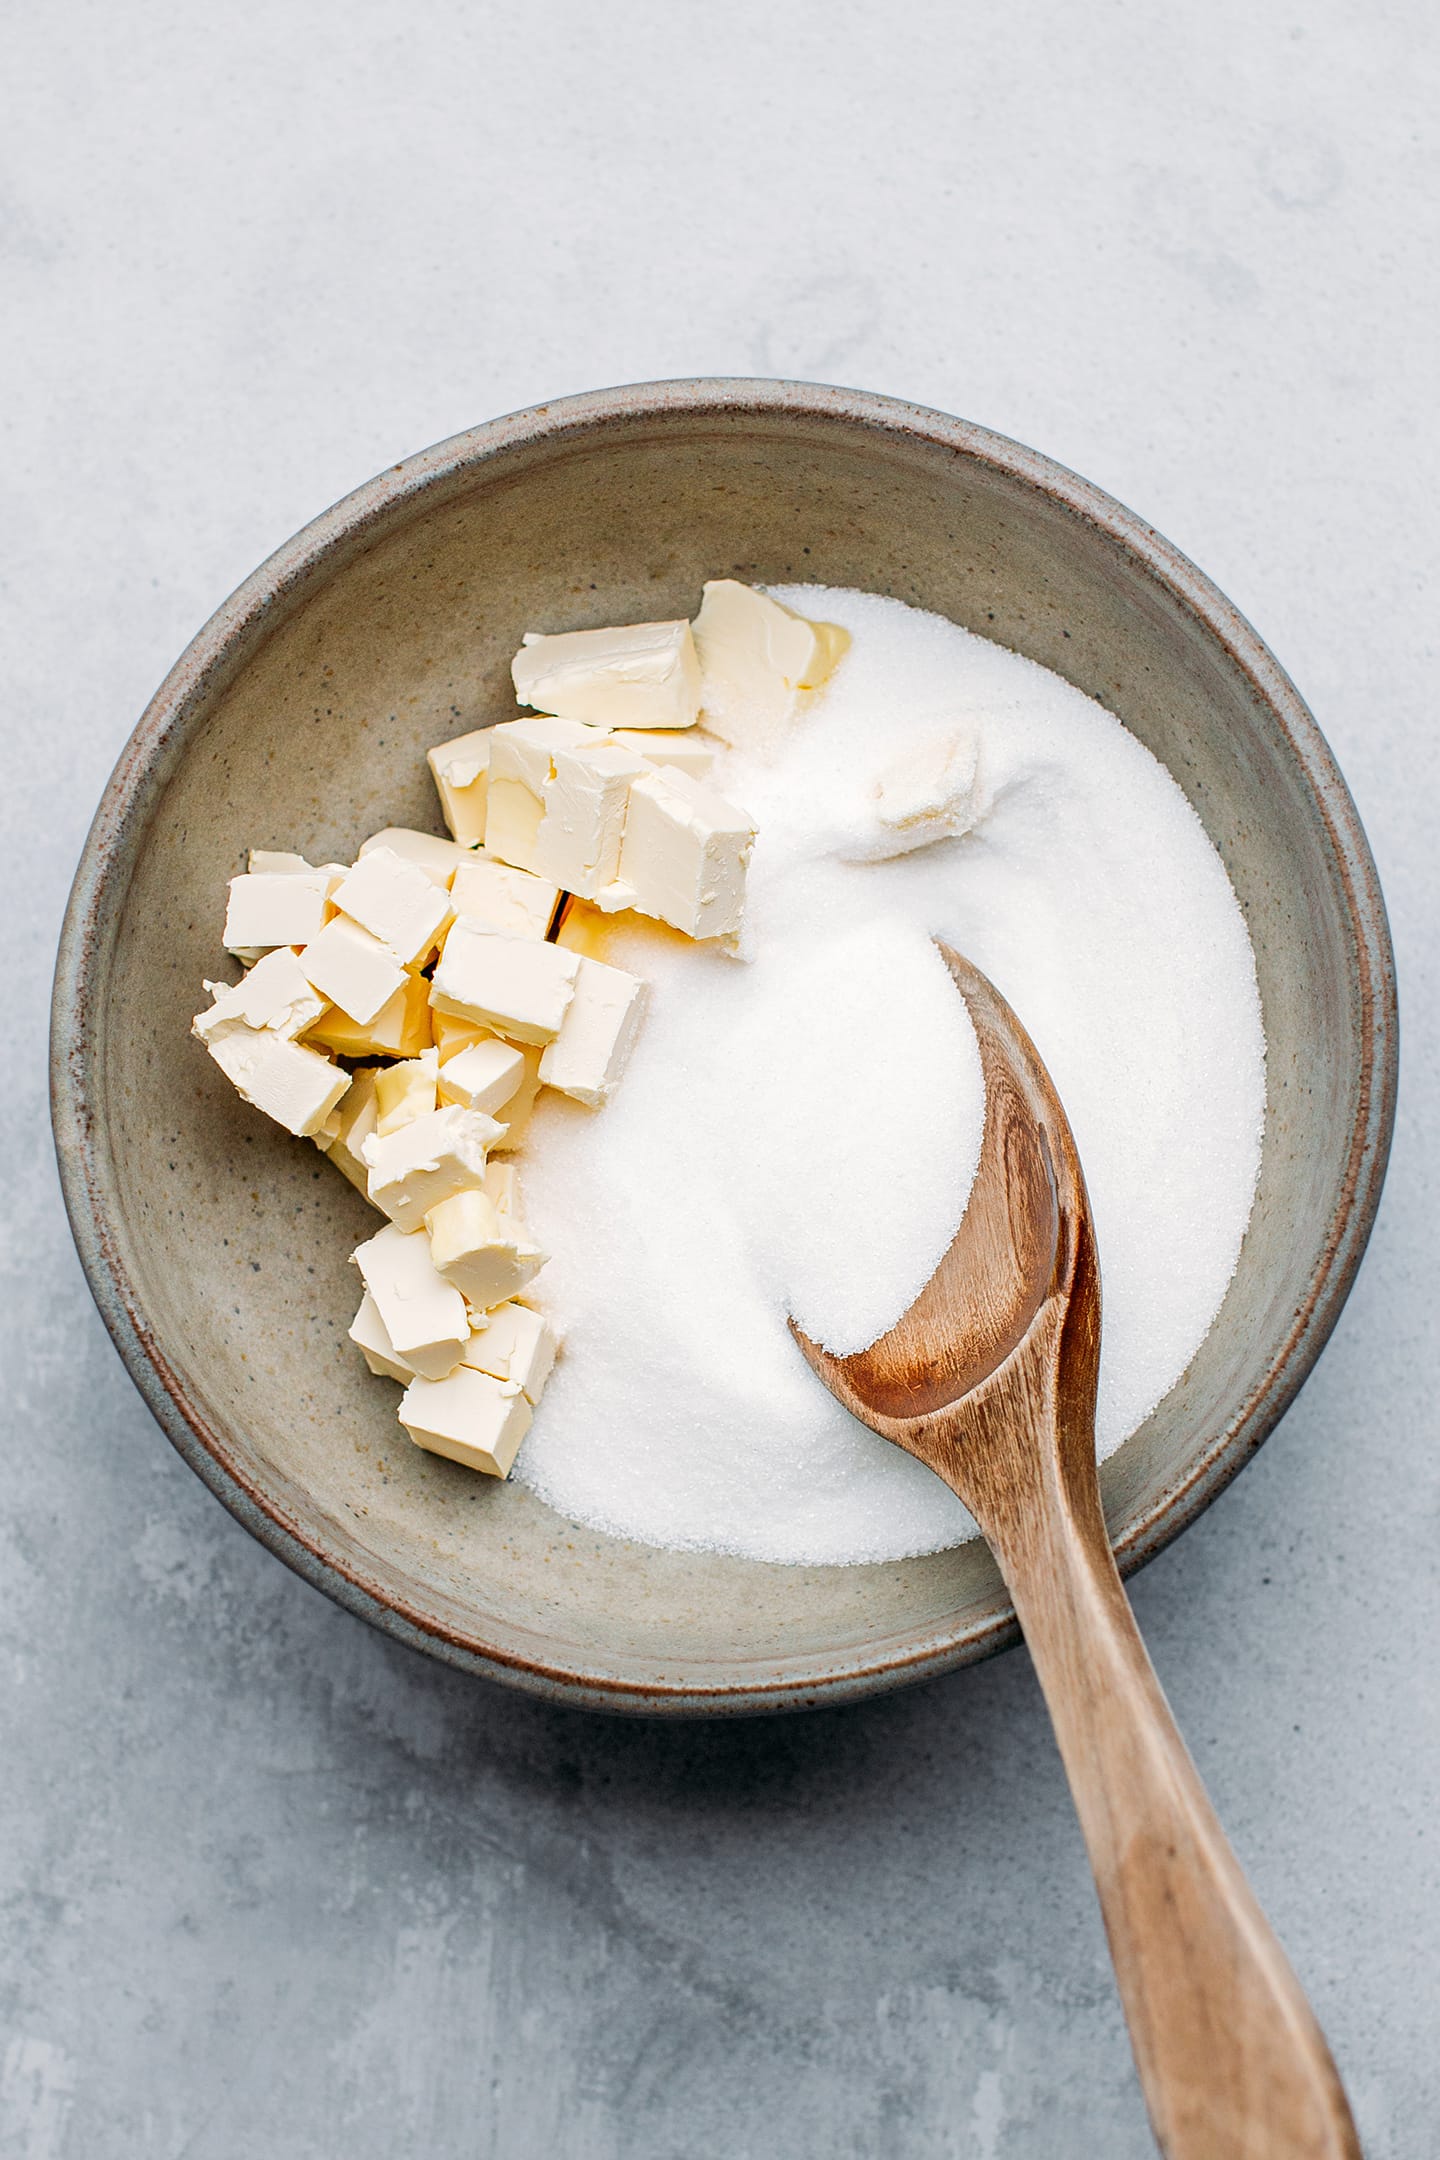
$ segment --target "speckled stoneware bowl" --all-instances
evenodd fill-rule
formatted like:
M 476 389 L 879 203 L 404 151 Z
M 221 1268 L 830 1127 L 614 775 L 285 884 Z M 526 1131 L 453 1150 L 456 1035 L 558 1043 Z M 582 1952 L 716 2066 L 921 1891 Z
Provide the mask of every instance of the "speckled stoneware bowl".
M 1303 702 L 1267 650 L 1214 587 L 1152 530 L 1080 478 L 981 428 L 875 396 L 780 382 L 697 381 L 584 395 L 491 423 L 394 466 L 283 546 L 202 629 L 145 714 L 108 785 L 79 869 L 57 969 L 53 1056 L 55 1124 L 68 1207 L 94 1295 L 134 1378 L 178 1450 L 244 1524 L 309 1581 L 397 1637 L 459 1666 L 574 1704 L 653 1712 L 755 1711 L 845 1700 L 965 1663 L 1014 1640 L 1012 1610 L 982 1544 L 899 1564 L 795 1568 L 625 1544 L 559 1518 L 518 1486 L 482 1480 L 411 1447 L 395 1421 L 395 1390 L 369 1378 L 345 1337 L 358 1292 L 348 1255 L 375 1218 L 317 1153 L 242 1106 L 187 1029 L 203 976 L 217 971 L 224 884 L 252 843 L 345 860 L 381 824 L 437 825 L 424 748 L 514 710 L 506 670 L 522 632 L 693 614 L 706 576 L 858 586 L 920 604 L 1044 663 L 1114 710 L 1174 773 L 1225 859 L 1254 939 L 1269 1047 L 1269 1101 L 1261 1188 L 1236 1275 L 1217 1323 L 1183 1380 L 1102 1473 L 1121 1567 L 1134 1569 L 1195 1516 L 1256 1449 L 1300 1386 L 1340 1311 L 1370 1229 L 1386 1162 L 1396 1074 L 1392 960 L 1381 898 L 1355 809 Z

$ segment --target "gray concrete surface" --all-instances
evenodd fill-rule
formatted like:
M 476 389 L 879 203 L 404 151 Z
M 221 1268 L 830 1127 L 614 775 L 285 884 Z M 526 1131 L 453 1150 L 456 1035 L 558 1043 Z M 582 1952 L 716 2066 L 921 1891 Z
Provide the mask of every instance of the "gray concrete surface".
M 390 2160 L 409 2153 L 514 2160 L 1136 2160 L 1150 2151 L 1078 1838 L 1024 1654 L 869 1707 L 798 1722 L 676 1730 L 591 1721 L 513 1700 L 393 1648 L 285 1573 L 204 1494 L 145 1415 L 89 1307 L 48 1161 L 41 1055 L 51 953 L 71 870 L 101 784 L 148 692 L 209 611 L 274 543 L 383 463 L 477 419 L 577 387 L 665 374 L 786 371 L 930 400 L 1041 446 L 1134 504 L 1216 576 L 1267 635 L 1314 703 L 1367 818 L 1394 914 L 1406 1012 L 1406 1084 L 1388 1196 L 1364 1275 L 1320 1371 L 1252 1470 L 1134 1589 L 1142 1624 L 1215 1798 L 1333 2037 L 1374 2160 L 1440 2151 L 1437 1631 L 1435 572 L 1436 22 L 1422 0 L 1312 5 L 789 4 L 280 5 L 226 11 L 60 0 L 9 14 L 0 189 L 3 278 L 3 747 L 5 1446 L 1 1505 L 0 2151 L 33 2160 Z

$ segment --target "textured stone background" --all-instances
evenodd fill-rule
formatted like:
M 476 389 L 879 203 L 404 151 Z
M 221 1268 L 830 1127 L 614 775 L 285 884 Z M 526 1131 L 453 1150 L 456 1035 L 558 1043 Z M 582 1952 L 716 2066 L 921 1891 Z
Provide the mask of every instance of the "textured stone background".
M 1024 1654 L 869 1707 L 792 1722 L 674 1730 L 593 1721 L 516 1701 L 395 1649 L 284 1572 L 207 1497 L 143 1412 L 93 1313 L 63 1225 L 45 1130 L 42 1033 L 57 921 L 95 797 L 147 694 L 208 612 L 281 538 L 384 463 L 478 419 L 581 386 L 672 374 L 761 371 L 859 383 L 933 402 L 1037 444 L 1131 502 L 1208 569 L 1261 627 L 1311 699 L 1353 785 L 1385 877 L 1401 958 L 1409 1068 L 1389 1189 L 1369 1261 L 1324 1365 L 1250 1472 L 1133 1587 L 1142 1625 L 1220 1809 L 1332 2033 L 1374 2160 L 1437 2150 L 1437 1694 L 1435 714 L 1436 22 L 1424 0 L 1316 0 L 1300 5 L 801 0 L 396 5 L 258 0 L 242 11 L 57 0 L 9 15 L 0 173 L 4 836 L 6 1421 L 1 1511 L 0 2150 L 32 2160 L 390 2160 L 409 2153 L 528 2160 L 1136 2160 L 1150 2150 L 1077 1834 Z

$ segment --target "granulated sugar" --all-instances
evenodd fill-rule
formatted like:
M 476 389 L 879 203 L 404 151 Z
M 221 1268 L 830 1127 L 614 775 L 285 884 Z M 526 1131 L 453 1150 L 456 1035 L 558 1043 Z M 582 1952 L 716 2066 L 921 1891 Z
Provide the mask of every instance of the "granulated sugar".
M 857 593 L 795 587 L 776 596 L 852 632 L 849 656 L 772 764 L 726 756 L 715 782 L 759 821 L 741 961 L 631 918 L 617 918 L 607 956 L 651 980 L 648 1020 L 618 1096 L 598 1117 L 546 1091 L 524 1152 L 525 1216 L 553 1258 L 542 1280 L 567 1345 L 515 1473 L 564 1515 L 644 1541 L 810 1563 L 901 1558 L 973 1535 L 971 1519 L 935 1477 L 835 1406 L 792 1343 L 785 1314 L 839 1351 L 863 1347 L 907 1309 L 953 1236 L 973 1177 L 984 1117 L 974 1031 L 930 939 L 940 934 L 992 977 L 1033 1036 L 1070 1115 L 1094 1208 L 1105 1304 L 1097 1438 L 1102 1455 L 1116 1448 L 1179 1377 L 1209 1328 L 1233 1271 L 1257 1179 L 1264 1099 L 1264 1048 L 1251 949 L 1223 867 L 1175 782 L 1114 717 L 1048 671 L 902 603 Z M 909 802 L 931 769 L 973 776 L 973 830 L 907 851 Z

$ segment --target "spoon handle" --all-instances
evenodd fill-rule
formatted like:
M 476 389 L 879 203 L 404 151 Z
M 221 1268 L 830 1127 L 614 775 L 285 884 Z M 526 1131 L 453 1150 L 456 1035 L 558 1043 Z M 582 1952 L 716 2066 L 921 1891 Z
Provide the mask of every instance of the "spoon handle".
M 1166 2160 L 1360 2160 L 1361 2149 L 1341 2083 L 1320 2028 L 1219 1824 L 1150 1662 L 1114 1563 L 1092 1474 L 1088 1489 L 1010 1523 L 998 1553 L 1046 1699 L 1093 1868 L 1119 1987 L 1153 2127 Z

